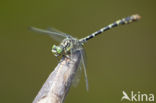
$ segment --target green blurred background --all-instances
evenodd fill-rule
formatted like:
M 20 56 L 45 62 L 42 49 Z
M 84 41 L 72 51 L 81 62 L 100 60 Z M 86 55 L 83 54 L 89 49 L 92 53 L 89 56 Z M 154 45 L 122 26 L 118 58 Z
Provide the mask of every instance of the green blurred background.
M 106 32 L 89 41 L 85 46 L 87 57 L 87 70 L 89 82 L 89 92 L 86 92 L 85 87 L 85 83 L 82 75 L 81 81 L 77 88 L 72 87 L 64 103 L 93 103 L 97 102 L 108 103 L 121 103 L 122 91 L 124 90 L 129 93 L 133 90 L 135 92 L 139 91 L 142 93 L 154 93 L 156 96 L 156 24 L 155 20 L 156 16 L 156 1 L 154 0 L 96 0 L 39 0 L 1 0 L 0 5 L 0 103 L 31 103 L 45 81 L 49 75 L 57 65 L 57 61 L 51 52 L 51 48 L 52 44 L 57 44 L 54 40 L 47 36 L 36 33 L 29 30 L 28 27 L 33 26 L 43 28 L 53 27 L 70 34 L 75 37 L 81 38 L 105 26 L 114 21 L 127 16 L 137 13 L 141 15 L 142 19 L 138 22 L 116 28 Z

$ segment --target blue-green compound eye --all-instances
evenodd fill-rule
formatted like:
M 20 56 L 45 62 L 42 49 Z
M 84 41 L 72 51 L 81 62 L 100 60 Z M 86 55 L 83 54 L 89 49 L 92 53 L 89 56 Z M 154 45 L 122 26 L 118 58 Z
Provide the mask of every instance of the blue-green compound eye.
M 56 45 L 54 45 L 53 44 L 52 49 L 55 49 L 56 47 Z
M 52 48 L 52 52 L 54 53 L 58 52 L 56 50 L 57 46 L 55 45 L 53 45 Z
M 57 53 L 61 53 L 62 52 L 62 48 L 58 47 L 56 49 Z

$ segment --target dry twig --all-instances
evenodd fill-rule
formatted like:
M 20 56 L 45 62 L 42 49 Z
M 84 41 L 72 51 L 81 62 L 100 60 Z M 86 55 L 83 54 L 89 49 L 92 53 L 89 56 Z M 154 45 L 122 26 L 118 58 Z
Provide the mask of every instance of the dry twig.
M 54 70 L 49 76 L 45 83 L 41 89 L 33 102 L 34 103 L 63 103 L 64 100 L 68 92 L 71 85 L 72 81 L 79 66 L 81 58 L 81 55 L 79 51 L 78 51 L 72 54 L 72 60 L 68 58 L 64 57 Z

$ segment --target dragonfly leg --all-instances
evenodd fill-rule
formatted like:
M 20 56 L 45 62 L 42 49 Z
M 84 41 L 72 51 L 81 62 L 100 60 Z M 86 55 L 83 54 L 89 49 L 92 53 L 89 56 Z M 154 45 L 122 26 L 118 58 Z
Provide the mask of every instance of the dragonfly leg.
M 60 61 L 57 55 L 56 58 L 59 64 L 61 61 L 61 59 Z
M 59 56 L 61 55 L 57 55 L 56 58 L 59 64 L 60 63 L 63 61 L 63 59 L 60 60 Z M 62 55 L 62 58 L 64 58 L 64 55 Z
M 73 63 L 75 61 L 73 60 L 71 55 L 64 55 L 65 58 L 70 60 L 69 61 L 68 63 Z

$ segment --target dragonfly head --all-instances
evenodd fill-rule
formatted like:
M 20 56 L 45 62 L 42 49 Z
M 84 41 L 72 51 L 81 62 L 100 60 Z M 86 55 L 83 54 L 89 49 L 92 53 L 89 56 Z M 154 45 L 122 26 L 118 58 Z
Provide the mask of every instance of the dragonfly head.
M 52 50 L 51 50 L 54 55 L 57 56 L 59 56 L 62 52 L 63 50 L 64 49 L 59 46 L 53 45 L 52 48 Z

